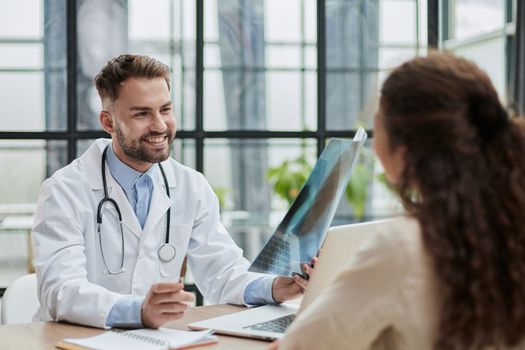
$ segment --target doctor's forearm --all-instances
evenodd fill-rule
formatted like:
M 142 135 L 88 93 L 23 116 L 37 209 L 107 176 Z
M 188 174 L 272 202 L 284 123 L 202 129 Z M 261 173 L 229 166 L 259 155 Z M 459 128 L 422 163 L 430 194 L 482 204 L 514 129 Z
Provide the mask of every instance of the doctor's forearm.
M 244 295 L 244 303 L 247 305 L 260 305 L 270 303 L 275 303 L 275 302 L 272 296 L 272 286 L 275 276 L 263 276 L 249 283 L 245 290 Z
M 144 301 L 144 297 L 132 296 L 125 296 L 118 300 L 109 313 L 107 319 L 106 326 L 110 327 L 127 328 L 142 328 L 141 308 Z

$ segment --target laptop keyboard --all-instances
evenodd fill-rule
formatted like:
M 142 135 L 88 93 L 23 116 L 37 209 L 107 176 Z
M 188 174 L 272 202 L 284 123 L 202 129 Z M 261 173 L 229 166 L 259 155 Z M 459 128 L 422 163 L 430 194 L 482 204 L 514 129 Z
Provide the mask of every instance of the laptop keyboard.
M 251 325 L 243 327 L 244 328 L 256 330 L 260 331 L 264 331 L 280 333 L 284 333 L 287 328 L 292 322 L 295 318 L 296 314 L 290 314 L 285 316 L 267 321 Z

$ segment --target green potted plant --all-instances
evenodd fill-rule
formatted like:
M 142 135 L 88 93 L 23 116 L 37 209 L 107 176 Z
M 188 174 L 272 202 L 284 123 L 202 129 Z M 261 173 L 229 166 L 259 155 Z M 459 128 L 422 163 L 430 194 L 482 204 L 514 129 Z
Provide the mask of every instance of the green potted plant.
M 287 201 L 290 206 L 298 194 L 302 186 L 306 181 L 312 169 L 312 165 L 308 161 L 304 154 L 295 159 L 283 161 L 280 165 L 268 169 L 267 173 L 267 177 L 272 184 L 274 192 L 283 199 Z

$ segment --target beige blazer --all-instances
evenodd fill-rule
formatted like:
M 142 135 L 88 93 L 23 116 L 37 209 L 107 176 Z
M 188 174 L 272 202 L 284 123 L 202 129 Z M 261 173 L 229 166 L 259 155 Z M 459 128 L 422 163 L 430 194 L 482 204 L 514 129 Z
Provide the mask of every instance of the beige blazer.
M 279 349 L 406 349 L 423 350 L 432 348 L 437 328 L 437 316 L 436 283 L 428 257 L 423 249 L 419 225 L 415 220 L 407 218 L 402 230 L 394 229 L 376 233 L 354 257 L 347 269 L 340 274 L 329 290 L 319 297 L 305 310 L 299 314 L 281 342 Z

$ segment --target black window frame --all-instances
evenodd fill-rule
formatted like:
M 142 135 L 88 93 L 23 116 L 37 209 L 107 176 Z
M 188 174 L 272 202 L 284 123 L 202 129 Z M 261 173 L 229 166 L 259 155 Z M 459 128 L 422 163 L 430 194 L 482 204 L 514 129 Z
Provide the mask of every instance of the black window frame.
M 335 137 L 352 138 L 357 130 L 328 130 L 326 126 L 326 52 L 325 29 L 326 24 L 325 9 L 325 0 L 317 0 L 317 70 L 317 131 L 291 131 L 245 130 L 205 131 L 204 126 L 203 90 L 204 70 L 204 0 L 196 0 L 196 87 L 195 130 L 179 130 L 177 134 L 179 140 L 195 140 L 195 169 L 200 172 L 204 172 L 204 144 L 206 139 L 284 139 L 314 139 L 317 143 L 317 155 L 321 153 L 328 138 Z M 67 5 L 67 102 L 67 128 L 63 131 L 0 131 L 0 140 L 28 140 L 67 141 L 67 163 L 78 157 L 77 141 L 105 137 L 109 135 L 101 130 L 79 130 L 77 124 L 78 118 L 77 103 L 78 99 L 76 90 L 78 53 L 77 48 L 77 0 L 68 0 Z M 438 41 L 438 0 L 428 0 L 428 47 L 437 47 Z M 373 138 L 373 130 L 368 129 L 369 138 Z
M 208 131 L 204 129 L 204 43 L 204 0 L 196 0 L 196 86 L 195 130 L 179 130 L 176 135 L 179 140 L 195 140 L 195 169 L 200 172 L 204 172 L 204 144 L 206 139 L 311 139 L 317 142 L 317 156 L 322 152 L 327 139 L 334 137 L 351 138 L 355 135 L 356 129 L 342 130 L 329 130 L 326 126 L 326 45 L 325 30 L 326 26 L 325 7 L 325 0 L 316 0 L 317 11 L 316 15 L 317 25 L 317 70 L 317 131 L 281 131 L 259 130 L 240 130 Z M 77 10 L 78 0 L 65 0 L 66 4 L 67 52 L 67 96 L 66 100 L 67 126 L 63 131 L 0 131 L 0 140 L 21 140 L 67 141 L 67 164 L 79 156 L 78 151 L 78 141 L 110 136 L 102 130 L 82 130 L 78 129 L 77 90 L 78 51 L 77 47 Z M 438 14 L 438 6 L 439 0 L 426 0 L 428 5 L 428 47 L 438 48 Z M 202 296 L 198 293 L 197 305 L 202 305 Z M 368 137 L 373 139 L 373 130 L 367 129 Z M 5 289 L 0 288 L 0 297 Z M 416 4 L 421 0 L 414 0 Z

